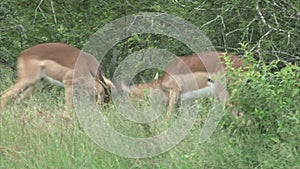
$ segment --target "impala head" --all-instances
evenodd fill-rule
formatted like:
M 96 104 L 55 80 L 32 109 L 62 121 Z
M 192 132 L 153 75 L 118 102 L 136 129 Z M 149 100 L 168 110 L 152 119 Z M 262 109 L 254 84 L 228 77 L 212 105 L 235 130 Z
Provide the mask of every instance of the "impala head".
M 108 103 L 111 99 L 111 92 L 112 88 L 116 88 L 115 87 L 112 81 L 106 78 L 102 73 L 100 69 L 98 69 L 97 74 L 95 78 L 97 83 L 96 84 L 96 91 L 99 101 L 98 99 L 98 103 L 100 101 L 106 103 Z

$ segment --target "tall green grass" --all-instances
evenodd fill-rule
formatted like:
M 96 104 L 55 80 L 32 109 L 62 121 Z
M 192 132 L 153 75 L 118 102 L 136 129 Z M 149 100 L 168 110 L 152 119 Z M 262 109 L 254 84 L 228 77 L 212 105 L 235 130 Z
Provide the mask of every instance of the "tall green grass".
M 133 159 L 111 154 L 95 144 L 83 131 L 76 118 L 75 112 L 69 112 L 64 110 L 64 89 L 57 87 L 40 89 L 31 97 L 16 105 L 11 103 L 0 111 L 0 168 L 162 168 L 245 168 L 300 168 L 300 129 L 299 88 L 299 67 L 289 65 L 277 73 L 270 73 L 268 66 L 260 73 L 251 71 L 245 76 L 250 82 L 241 84 L 234 83 L 228 88 L 233 92 L 231 101 L 237 101 L 238 110 L 245 115 L 237 119 L 230 115 L 230 106 L 225 112 L 223 117 L 216 130 L 208 141 L 202 144 L 198 143 L 200 129 L 206 115 L 202 114 L 207 108 L 206 104 L 209 100 L 196 103 L 195 106 L 199 109 L 197 121 L 188 136 L 174 148 L 158 156 L 142 159 Z M 109 121 L 115 128 L 121 132 L 134 137 L 147 137 L 141 125 L 130 122 L 122 117 L 111 104 L 100 110 L 108 117 Z M 14 73 L 6 69 L 0 68 L 1 77 L 0 90 L 3 91 L 14 82 Z M 153 130 L 162 131 L 167 127 L 164 123 L 164 117 L 159 122 L 151 125 Z M 238 75 L 231 76 L 238 79 Z

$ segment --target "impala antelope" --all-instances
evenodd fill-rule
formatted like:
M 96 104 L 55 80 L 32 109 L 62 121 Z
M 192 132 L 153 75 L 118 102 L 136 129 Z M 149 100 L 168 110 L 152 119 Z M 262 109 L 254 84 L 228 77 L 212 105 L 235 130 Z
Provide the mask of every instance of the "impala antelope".
M 21 52 L 18 58 L 17 73 L 18 78 L 16 83 L 11 87 L 4 92 L 1 97 L 1 103 L 0 107 L 4 107 L 8 100 L 15 96 L 16 96 L 23 92 L 31 94 L 33 90 L 34 84 L 42 78 L 46 78 L 52 81 L 65 87 L 65 99 L 67 108 L 72 108 L 72 88 L 73 82 L 72 82 L 74 73 L 75 63 L 77 64 L 76 66 L 79 76 L 86 78 L 91 78 L 95 79 L 95 89 L 97 94 L 99 94 L 101 101 L 107 95 L 111 87 L 113 87 L 113 83 L 101 73 L 100 69 L 98 69 L 99 65 L 98 61 L 91 55 L 80 50 L 76 48 L 63 43 L 47 43 L 43 44 L 39 44 L 35 46 L 29 48 Z

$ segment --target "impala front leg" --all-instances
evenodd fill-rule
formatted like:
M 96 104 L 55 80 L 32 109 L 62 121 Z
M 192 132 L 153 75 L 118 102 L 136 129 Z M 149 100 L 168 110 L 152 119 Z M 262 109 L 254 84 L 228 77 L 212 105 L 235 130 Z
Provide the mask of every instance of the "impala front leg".
M 169 118 L 170 119 L 174 110 L 175 106 L 175 104 L 176 104 L 178 100 L 179 94 L 180 93 L 179 90 L 173 90 L 175 89 L 169 91 L 169 103 L 168 107 L 167 118 Z
M 65 88 L 65 95 L 66 109 L 69 110 L 73 108 L 73 100 L 72 102 L 73 98 L 72 85 L 72 80 L 65 80 L 63 81 Z

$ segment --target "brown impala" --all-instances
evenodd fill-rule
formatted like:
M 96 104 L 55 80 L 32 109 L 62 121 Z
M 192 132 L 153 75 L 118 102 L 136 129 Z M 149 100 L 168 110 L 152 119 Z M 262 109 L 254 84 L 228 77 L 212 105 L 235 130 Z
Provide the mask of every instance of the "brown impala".
M 65 98 L 67 107 L 70 108 L 72 107 L 72 81 L 75 70 L 74 69 L 76 62 L 76 72 L 78 71 L 79 76 L 85 78 L 95 78 L 95 89 L 97 93 L 103 99 L 104 96 L 113 85 L 111 81 L 102 75 L 98 68 L 99 64 L 97 60 L 91 55 L 80 50 L 76 48 L 63 43 L 46 43 L 44 44 L 39 44 L 35 46 L 29 48 L 21 52 L 18 58 L 17 72 L 18 78 L 16 83 L 11 87 L 4 92 L 1 97 L 1 103 L 0 107 L 3 107 L 9 99 L 22 93 L 31 93 L 33 90 L 34 84 L 42 78 L 46 78 L 53 82 L 55 82 L 65 87 Z
M 219 52 L 206 52 L 201 54 L 179 57 L 177 58 L 167 67 L 162 76 L 158 77 L 158 79 L 154 81 L 148 83 L 136 85 L 129 87 L 130 94 L 136 97 L 143 98 L 143 89 L 161 89 L 165 94 L 168 101 L 169 107 L 169 111 L 173 110 L 175 104 L 181 95 L 181 99 L 186 100 L 193 98 L 200 98 L 205 96 L 203 95 L 216 94 L 221 100 L 228 101 L 229 94 L 224 92 L 224 87 L 213 80 L 210 75 L 213 75 L 223 71 L 226 66 L 225 62 L 229 61 L 234 69 L 242 68 L 242 72 L 247 70 L 247 68 L 243 67 L 243 60 L 237 56 L 231 54 L 227 54 Z M 228 56 L 228 60 L 223 58 Z M 189 84 L 193 84 L 195 86 L 190 86 Z

